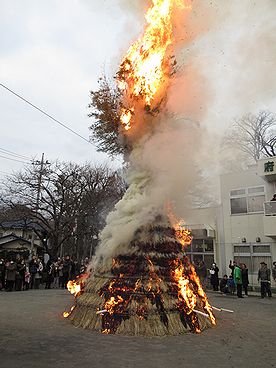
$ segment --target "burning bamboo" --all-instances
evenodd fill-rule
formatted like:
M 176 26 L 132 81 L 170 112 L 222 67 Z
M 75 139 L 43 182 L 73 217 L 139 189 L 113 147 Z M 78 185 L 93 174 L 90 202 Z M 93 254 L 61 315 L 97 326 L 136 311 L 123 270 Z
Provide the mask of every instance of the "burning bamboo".
M 223 312 L 234 313 L 234 311 L 232 310 L 227 309 L 223 308 L 220 308 L 212 306 L 212 310 L 213 309 L 217 311 Z

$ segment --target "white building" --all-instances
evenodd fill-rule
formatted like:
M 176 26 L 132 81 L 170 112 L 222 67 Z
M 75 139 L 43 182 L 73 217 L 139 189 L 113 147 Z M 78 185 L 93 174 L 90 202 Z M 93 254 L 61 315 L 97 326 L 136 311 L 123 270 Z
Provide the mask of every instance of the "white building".
M 257 274 L 261 261 L 265 261 L 271 270 L 272 262 L 276 260 L 276 201 L 270 201 L 276 192 L 276 157 L 261 160 L 255 165 L 242 172 L 225 174 L 220 177 L 221 193 L 221 205 L 215 208 L 198 209 L 193 211 L 187 221 L 196 236 L 191 247 L 187 250 L 193 261 L 200 259 L 204 259 L 208 267 L 214 258 L 220 269 L 220 276 L 231 273 L 228 267 L 230 260 L 235 260 L 246 264 L 249 270 L 249 280 L 251 285 L 257 285 Z M 201 231 L 201 236 L 196 235 Z

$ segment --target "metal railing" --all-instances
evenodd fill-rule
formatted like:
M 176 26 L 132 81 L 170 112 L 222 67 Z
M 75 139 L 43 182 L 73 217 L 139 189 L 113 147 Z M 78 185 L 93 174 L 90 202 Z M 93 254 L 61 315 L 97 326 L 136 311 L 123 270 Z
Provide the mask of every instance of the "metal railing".
M 265 216 L 276 216 L 276 201 L 270 201 L 268 202 L 264 202 L 264 212 Z

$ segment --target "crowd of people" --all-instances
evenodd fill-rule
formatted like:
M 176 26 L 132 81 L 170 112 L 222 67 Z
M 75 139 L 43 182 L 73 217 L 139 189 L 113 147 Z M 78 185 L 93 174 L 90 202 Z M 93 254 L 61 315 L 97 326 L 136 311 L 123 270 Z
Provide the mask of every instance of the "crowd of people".
M 210 283 L 214 291 L 219 291 L 225 295 L 237 293 L 237 297 L 240 298 L 248 297 L 248 288 L 249 282 L 248 273 L 248 269 L 245 263 L 238 264 L 234 261 L 230 261 L 229 268 L 231 270 L 231 274 L 229 276 L 225 274 L 220 281 L 219 278 L 219 269 L 215 263 L 213 263 L 210 272 Z M 268 268 L 266 263 L 262 261 L 259 268 L 258 273 L 257 279 L 260 284 L 261 298 L 264 298 L 265 296 L 272 297 L 271 286 L 271 270 Z M 276 262 L 273 262 L 272 273 L 272 278 L 276 283 Z
M 42 284 L 46 289 L 55 288 L 65 288 L 69 280 L 74 280 L 77 276 L 86 272 L 89 262 L 88 257 L 79 262 L 75 261 L 68 255 L 62 258 L 50 259 L 45 263 L 42 258 L 34 255 L 30 260 L 25 259 L 18 254 L 14 260 L 10 259 L 0 259 L 0 290 L 13 291 L 20 291 L 32 289 L 40 289 Z M 234 261 L 230 261 L 229 268 L 231 272 L 229 276 L 225 274 L 220 280 L 219 277 L 219 269 L 215 262 L 208 271 L 205 261 L 201 260 L 195 264 L 195 269 L 203 287 L 207 288 L 209 283 L 214 291 L 219 291 L 225 295 L 237 293 L 238 298 L 248 297 L 248 288 L 249 282 L 247 265 L 243 263 L 238 264 Z M 261 297 L 272 297 L 271 286 L 271 271 L 265 262 L 261 262 L 258 272 L 258 282 L 260 283 Z M 273 262 L 272 273 L 272 277 L 276 283 L 276 262 Z
M 35 255 L 30 259 L 25 259 L 18 254 L 15 259 L 0 259 L 0 290 L 5 290 L 9 292 L 14 291 L 20 291 L 32 289 L 38 289 L 42 287 L 46 289 L 55 288 L 65 288 L 69 280 L 73 280 L 79 275 L 85 273 L 89 263 L 88 257 L 80 262 L 75 261 L 68 255 L 62 258 L 50 259 L 45 263 L 43 259 Z

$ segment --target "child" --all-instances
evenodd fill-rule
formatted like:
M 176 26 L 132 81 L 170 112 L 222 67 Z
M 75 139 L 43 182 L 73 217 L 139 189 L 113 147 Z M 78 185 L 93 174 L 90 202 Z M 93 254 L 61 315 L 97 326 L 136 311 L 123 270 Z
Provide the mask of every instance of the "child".
M 233 294 L 235 293 L 235 285 L 234 280 L 232 275 L 230 275 L 227 281 L 227 286 L 230 293 Z

